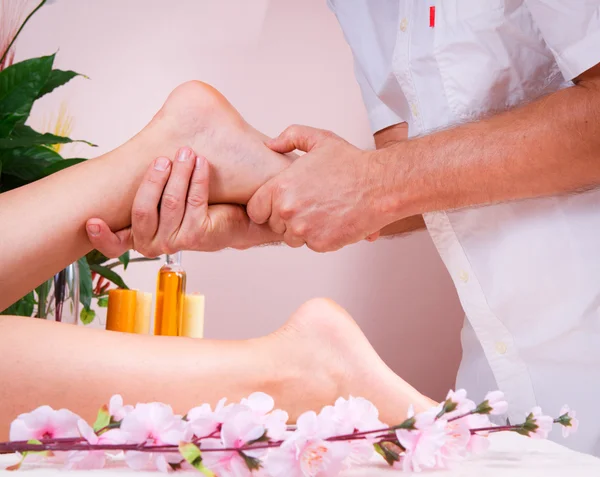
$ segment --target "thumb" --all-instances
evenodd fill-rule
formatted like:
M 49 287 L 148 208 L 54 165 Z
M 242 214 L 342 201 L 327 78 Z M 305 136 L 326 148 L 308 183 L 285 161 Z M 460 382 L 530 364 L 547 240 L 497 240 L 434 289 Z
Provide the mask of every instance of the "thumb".
M 248 202 L 246 209 L 247 214 L 252 221 L 257 224 L 263 224 L 268 221 L 272 213 L 272 192 L 274 183 L 272 179 L 258 189 Z
M 89 219 L 86 224 L 86 229 L 89 240 L 93 247 L 109 258 L 116 258 L 132 248 L 133 248 L 133 239 L 130 227 L 118 231 L 114 234 L 106 223 L 100 219 Z
M 273 139 L 269 139 L 265 144 L 274 151 L 280 153 L 288 153 L 297 149 L 305 152 L 309 152 L 321 141 L 333 133 L 327 131 L 307 126 L 294 125 L 287 128 L 277 137 Z

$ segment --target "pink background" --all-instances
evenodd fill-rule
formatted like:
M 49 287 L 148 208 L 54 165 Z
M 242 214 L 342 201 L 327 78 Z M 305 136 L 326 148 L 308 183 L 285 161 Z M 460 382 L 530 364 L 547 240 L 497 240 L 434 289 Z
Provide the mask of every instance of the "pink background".
M 175 86 L 191 78 L 206 81 L 224 93 L 254 127 L 273 136 L 290 124 L 299 123 L 330 129 L 360 147 L 372 147 L 372 140 L 357 84 L 353 78 L 352 57 L 333 14 L 328 10 L 325 0 L 228 1 L 188 0 L 59 0 L 43 9 L 35 16 L 18 43 L 17 60 L 58 51 L 56 66 L 85 73 L 91 80 L 78 79 L 39 102 L 34 111 L 31 124 L 40 128 L 64 101 L 75 121 L 72 137 L 84 138 L 100 145 L 95 149 L 75 145 L 64 155 L 92 157 L 120 145 L 145 125 Z M 377 351 L 396 372 L 431 397 L 440 398 L 453 385 L 460 354 L 459 331 L 463 317 L 452 284 L 426 232 L 419 232 L 411 236 L 354 245 L 339 252 L 321 255 L 306 249 L 295 250 L 277 246 L 250 250 L 183 254 L 188 276 L 188 291 L 201 292 L 207 296 L 206 337 L 239 339 L 273 332 L 304 300 L 323 295 L 336 300 L 354 316 Z M 131 266 L 125 277 L 130 286 L 153 292 L 158 263 Z

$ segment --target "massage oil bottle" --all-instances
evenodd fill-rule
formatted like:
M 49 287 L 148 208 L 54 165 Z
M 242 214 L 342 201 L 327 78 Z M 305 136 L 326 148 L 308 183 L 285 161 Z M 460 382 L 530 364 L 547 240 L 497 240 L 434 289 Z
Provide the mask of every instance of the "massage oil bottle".
M 166 264 L 159 270 L 157 284 L 156 305 L 154 331 L 154 335 L 171 336 L 179 336 L 181 332 L 184 304 L 186 284 L 186 274 L 181 265 L 181 251 L 175 254 L 166 256 Z

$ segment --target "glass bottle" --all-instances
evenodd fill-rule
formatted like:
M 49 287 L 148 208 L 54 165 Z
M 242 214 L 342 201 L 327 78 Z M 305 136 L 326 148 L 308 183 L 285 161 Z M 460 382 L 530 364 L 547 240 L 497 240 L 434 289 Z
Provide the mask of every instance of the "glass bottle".
M 173 255 L 167 255 L 165 265 L 159 270 L 157 282 L 156 307 L 155 312 L 154 335 L 171 336 L 179 336 L 181 331 L 184 303 L 186 284 L 186 274 L 181 265 L 181 251 Z
M 36 317 L 54 321 L 72 324 L 77 324 L 79 313 L 80 287 L 79 276 L 79 267 L 77 262 L 74 262 L 61 271 L 57 273 L 54 277 L 40 285 L 36 290 L 38 297 L 38 303 Z

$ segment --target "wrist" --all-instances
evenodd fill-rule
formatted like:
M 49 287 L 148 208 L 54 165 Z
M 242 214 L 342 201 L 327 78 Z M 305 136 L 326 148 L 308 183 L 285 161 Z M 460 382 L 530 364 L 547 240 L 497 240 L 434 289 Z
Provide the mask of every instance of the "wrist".
M 371 152 L 371 160 L 375 167 L 380 178 L 376 183 L 377 187 L 375 200 L 377 213 L 386 219 L 389 223 L 422 213 L 420 209 L 418 190 L 415 177 L 416 171 L 407 145 L 408 141 L 403 141 L 392 146 Z

